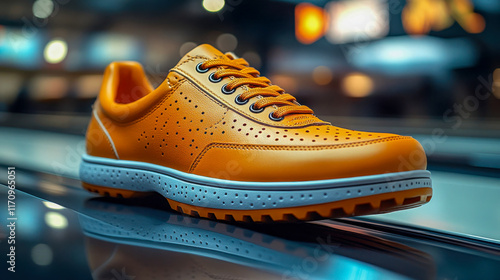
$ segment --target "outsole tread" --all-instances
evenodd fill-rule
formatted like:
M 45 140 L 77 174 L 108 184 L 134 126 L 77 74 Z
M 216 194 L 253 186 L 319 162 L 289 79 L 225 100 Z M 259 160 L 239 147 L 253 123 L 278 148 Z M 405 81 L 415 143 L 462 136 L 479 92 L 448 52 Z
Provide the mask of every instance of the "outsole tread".
M 432 188 L 420 188 L 381 194 L 365 197 L 355 198 L 339 201 L 318 205 L 302 206 L 289 208 L 262 210 L 235 210 L 213 209 L 189 205 L 172 200 L 167 198 L 170 208 L 187 215 L 199 218 L 206 218 L 212 220 L 219 220 L 231 222 L 245 222 L 249 223 L 260 222 L 264 223 L 281 222 L 294 222 L 346 217 L 385 213 L 400 210 L 417 207 L 430 201 L 432 194 Z M 130 198 L 150 195 L 151 192 L 147 193 L 101 187 L 83 183 L 83 187 L 89 191 L 104 196 L 120 198 Z

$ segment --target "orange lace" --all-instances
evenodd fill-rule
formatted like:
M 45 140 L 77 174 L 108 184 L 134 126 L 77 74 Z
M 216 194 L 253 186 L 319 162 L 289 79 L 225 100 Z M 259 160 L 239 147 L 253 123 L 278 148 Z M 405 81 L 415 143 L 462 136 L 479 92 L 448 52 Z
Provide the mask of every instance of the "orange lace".
M 254 68 L 249 66 L 248 62 L 242 58 L 234 59 L 221 58 L 219 59 L 208 60 L 200 65 L 203 69 L 212 68 L 219 68 L 212 77 L 217 80 L 224 77 L 234 77 L 229 83 L 224 86 L 226 90 L 231 91 L 241 86 L 247 86 L 248 90 L 238 96 L 239 100 L 243 102 L 257 96 L 263 96 L 258 101 L 253 104 L 253 108 L 256 110 L 270 106 L 275 105 L 280 107 L 273 113 L 273 117 L 279 119 L 290 114 L 313 114 L 312 110 L 306 106 L 299 104 L 293 96 L 287 93 L 283 89 L 276 85 L 272 85 L 268 78 L 260 76 L 260 72 Z

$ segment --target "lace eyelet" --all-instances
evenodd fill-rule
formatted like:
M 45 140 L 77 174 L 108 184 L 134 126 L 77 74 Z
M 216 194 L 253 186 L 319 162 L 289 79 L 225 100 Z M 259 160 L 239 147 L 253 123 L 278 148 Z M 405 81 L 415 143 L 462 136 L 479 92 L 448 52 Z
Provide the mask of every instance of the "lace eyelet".
M 271 112 L 269 115 L 269 119 L 277 122 L 283 120 L 284 118 L 284 116 L 280 117 L 281 118 L 277 118 L 274 116 L 274 112 Z
M 223 94 L 229 95 L 235 92 L 236 88 L 230 89 L 232 90 L 227 90 L 226 86 L 228 85 L 226 84 L 222 86 L 221 90 Z
M 209 80 L 210 82 L 214 83 L 218 83 L 218 82 L 222 81 L 222 77 L 221 77 L 217 79 L 214 78 L 215 72 L 211 74 L 210 73 Z
M 208 69 L 210 68 L 207 68 L 203 69 L 202 66 L 203 62 L 202 62 L 196 65 L 196 71 L 199 73 L 205 73 L 210 70 Z
M 256 113 L 262 113 L 260 112 L 264 111 L 264 107 L 263 107 L 259 109 L 255 109 L 254 107 L 255 103 L 252 103 L 249 108 L 251 112 Z
M 235 103 L 239 105 L 244 105 L 248 103 L 249 99 L 243 100 L 240 99 L 240 95 L 237 95 L 235 99 Z

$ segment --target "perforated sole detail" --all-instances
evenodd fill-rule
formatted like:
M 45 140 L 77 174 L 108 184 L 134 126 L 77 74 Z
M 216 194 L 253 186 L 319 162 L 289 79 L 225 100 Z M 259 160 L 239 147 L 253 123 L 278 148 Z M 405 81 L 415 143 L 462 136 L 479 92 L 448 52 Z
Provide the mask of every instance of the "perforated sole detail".
M 336 218 L 386 213 L 420 206 L 430 201 L 432 197 L 432 188 L 419 188 L 404 191 L 400 191 L 364 197 L 350 199 L 317 205 L 263 210 L 231 210 L 207 208 L 190 205 L 167 199 L 170 206 L 173 210 L 195 217 L 201 217 L 216 220 L 247 222 L 278 222 L 280 221 L 289 222 L 319 220 L 329 218 Z M 83 187 L 87 190 L 98 194 L 104 196 L 120 198 L 127 198 L 138 197 L 152 194 L 152 192 L 138 192 L 114 189 L 87 184 L 83 182 Z
M 228 189 L 179 181 L 164 174 L 153 173 L 150 171 L 125 169 L 121 167 L 82 165 L 81 175 L 84 189 L 104 196 L 128 198 L 148 195 L 153 192 L 157 192 L 166 198 L 171 208 L 191 216 L 230 221 L 259 222 L 313 220 L 373 214 L 390 212 L 419 206 L 428 202 L 432 196 L 431 178 L 401 178 L 396 181 L 382 182 L 345 187 L 335 187 L 328 189 L 324 189 L 276 191 Z

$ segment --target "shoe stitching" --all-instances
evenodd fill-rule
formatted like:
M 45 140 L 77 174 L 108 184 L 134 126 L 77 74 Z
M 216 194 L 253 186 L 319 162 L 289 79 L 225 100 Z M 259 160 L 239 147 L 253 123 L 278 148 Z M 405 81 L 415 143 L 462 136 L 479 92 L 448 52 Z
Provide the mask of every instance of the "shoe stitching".
M 205 128 L 205 130 L 208 130 L 215 126 L 216 126 L 224 120 L 228 112 L 229 108 L 226 107 L 222 117 L 220 120 L 213 124 L 209 127 Z
M 205 56 L 198 55 L 194 56 L 189 56 L 188 54 L 187 59 L 186 59 L 179 63 L 176 67 L 178 67 L 182 65 L 191 61 L 193 61 L 197 59 L 201 59 L 208 60 L 209 58 Z
M 225 108 L 229 109 L 229 107 L 225 104 L 224 104 L 211 95 L 208 94 L 203 90 L 196 86 L 191 80 L 187 79 L 185 79 L 193 88 L 197 89 L 199 93 L 203 94 L 204 96 L 208 98 L 214 102 L 218 105 Z
M 190 167 L 189 172 L 193 172 L 208 151 L 214 148 L 232 149 L 241 150 L 269 150 L 280 151 L 284 150 L 289 151 L 307 151 L 328 150 L 364 146 L 372 144 L 401 140 L 412 139 L 408 136 L 392 136 L 386 138 L 362 141 L 358 142 L 350 143 L 338 144 L 330 145 L 308 146 L 288 146 L 266 145 L 242 144 L 218 143 L 213 143 L 205 147 L 203 151 L 199 154 Z
M 167 78 L 166 78 L 168 86 L 171 91 L 172 87 L 172 86 L 170 82 L 170 79 L 167 75 Z

